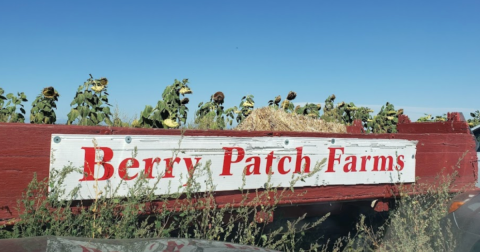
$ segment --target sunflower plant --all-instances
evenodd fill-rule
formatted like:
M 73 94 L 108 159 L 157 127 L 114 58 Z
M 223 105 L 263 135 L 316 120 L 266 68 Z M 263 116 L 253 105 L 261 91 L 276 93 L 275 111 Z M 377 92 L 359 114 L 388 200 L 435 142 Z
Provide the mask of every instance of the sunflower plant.
M 366 133 L 370 133 L 372 132 L 372 128 L 373 118 L 371 114 L 371 113 L 375 112 L 373 110 L 367 107 L 357 107 L 356 111 L 355 109 L 352 116 L 353 118 L 353 120 L 361 120 L 362 122 L 363 127 Z
M 343 123 L 343 111 L 342 106 L 345 104 L 339 103 L 336 107 L 334 102 L 335 102 L 336 97 L 333 93 L 330 97 L 329 95 L 325 101 L 325 104 L 323 108 L 323 113 L 321 117 L 320 118 L 326 122 L 330 122 Z
M 268 106 L 273 108 L 278 109 L 280 105 L 281 99 L 281 95 L 276 96 L 274 99 L 268 101 Z
M 222 92 L 217 92 L 211 96 L 210 101 L 203 103 L 204 102 L 199 103 L 196 113 L 195 123 L 198 125 L 205 125 L 200 128 L 217 129 L 226 129 L 227 124 L 232 125 L 235 113 L 240 113 L 236 107 L 225 109 L 223 105 L 225 96 Z M 245 108 L 247 111 L 247 106 L 252 108 L 254 104 L 252 99 L 250 103 L 246 100 Z
M 365 132 L 372 132 L 373 122 L 373 118 L 370 114 L 374 111 L 367 107 L 357 107 L 353 102 L 347 103 L 343 101 L 335 105 L 336 96 L 333 94 L 325 99 L 325 105 L 323 109 L 323 114 L 319 118 L 328 122 L 333 122 L 340 123 L 348 125 L 352 125 L 355 120 L 361 120 Z
M 395 110 L 394 105 L 388 102 L 382 107 L 377 115 L 373 117 L 372 121 L 368 124 L 371 129 L 371 132 L 376 133 L 397 133 L 397 129 L 398 117 L 399 115 L 403 114 L 403 109 Z
M 146 128 L 177 128 L 186 123 L 188 110 L 187 105 L 189 102 L 189 98 L 183 96 L 193 93 L 188 84 L 188 79 L 183 79 L 181 82 L 175 79 L 173 84 L 166 87 L 162 95 L 162 100 L 158 101 L 156 106 L 154 107 L 147 105 L 144 110 L 140 114 L 140 120 L 133 120 L 132 126 Z
M 23 92 L 19 93 L 18 92 L 16 97 L 13 93 L 9 93 L 5 96 L 3 96 L 4 90 L 0 87 L 0 122 L 14 122 L 14 123 L 18 122 L 23 123 L 25 120 L 25 111 L 24 106 L 21 102 L 27 102 L 26 96 Z M 17 112 L 17 105 L 20 111 L 21 112 Z M 5 105 L 5 101 L 7 101 L 6 103 Z
M 299 106 L 301 105 L 296 106 L 295 111 L 297 114 L 307 116 L 314 118 L 319 118 L 320 116 L 321 104 L 308 103 L 304 105 L 306 106 Z
M 292 101 L 296 98 L 296 92 L 292 91 L 290 91 L 287 96 L 286 100 L 284 100 L 281 104 L 281 108 L 287 112 L 293 113 L 295 111 L 295 107 Z
M 367 133 L 372 131 L 371 129 L 371 125 L 373 121 L 373 118 L 371 114 L 371 113 L 375 112 L 373 110 L 367 107 L 357 107 L 353 102 L 347 103 L 342 102 L 338 105 L 340 113 L 342 114 L 342 119 L 344 124 L 348 125 L 352 125 L 355 120 L 361 120 L 363 125 L 364 129 Z
M 108 102 L 108 97 L 107 88 L 108 82 L 107 78 L 94 79 L 90 73 L 90 78 L 82 85 L 80 85 L 72 102 L 71 103 L 72 108 L 68 116 L 67 124 L 69 125 L 75 122 L 79 125 L 88 126 L 100 125 L 102 123 L 112 126 L 112 122 L 110 118 L 112 114 L 110 110 L 111 105 Z
M 56 109 L 56 101 L 58 101 L 59 93 L 52 87 L 45 87 L 42 91 L 36 98 L 33 102 L 30 117 L 30 122 L 37 124 L 55 124 L 56 120 L 56 115 L 54 109 Z
M 254 108 L 254 103 L 255 105 L 253 98 L 255 97 L 252 95 L 247 95 L 242 98 L 240 103 L 239 106 L 239 110 L 234 111 L 237 115 L 236 119 L 237 123 L 240 123 L 247 117 L 251 114 Z

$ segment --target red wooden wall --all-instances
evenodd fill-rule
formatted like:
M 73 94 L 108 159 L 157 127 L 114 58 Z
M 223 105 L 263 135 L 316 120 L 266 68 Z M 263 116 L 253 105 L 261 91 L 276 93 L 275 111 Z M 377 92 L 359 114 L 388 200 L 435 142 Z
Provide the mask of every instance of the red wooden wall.
M 361 124 L 352 125 L 345 134 L 291 132 L 251 132 L 227 130 L 213 131 L 187 130 L 183 135 L 192 136 L 237 136 L 246 137 L 263 136 L 274 137 L 279 136 L 302 137 L 357 138 L 402 139 L 417 140 L 416 175 L 420 177 L 422 182 L 435 182 L 437 174 L 445 168 L 444 172 L 452 172 L 451 168 L 458 163 L 459 176 L 456 181 L 454 190 L 474 184 L 477 177 L 477 156 L 475 150 L 475 141 L 462 115 L 458 113 L 450 113 L 448 122 L 422 123 L 411 123 L 407 116 L 401 116 L 398 127 L 399 133 L 391 134 L 369 134 L 361 133 Z M 10 124 L 0 122 L 0 138 L 2 142 L 0 153 L 0 221 L 4 221 L 18 216 L 15 209 L 17 200 L 21 197 L 23 191 L 36 173 L 40 179 L 48 177 L 49 169 L 50 142 L 52 134 L 132 135 L 181 135 L 181 130 L 121 128 L 98 126 L 94 127 L 55 125 Z M 390 196 L 392 185 L 382 184 L 378 185 L 328 186 L 301 188 L 284 198 L 281 204 L 305 204 L 336 201 L 346 201 L 366 199 L 381 199 Z M 240 198 L 239 192 L 218 192 L 216 197 L 219 203 L 224 204 Z M 298 197 L 298 193 L 306 192 L 303 196 Z

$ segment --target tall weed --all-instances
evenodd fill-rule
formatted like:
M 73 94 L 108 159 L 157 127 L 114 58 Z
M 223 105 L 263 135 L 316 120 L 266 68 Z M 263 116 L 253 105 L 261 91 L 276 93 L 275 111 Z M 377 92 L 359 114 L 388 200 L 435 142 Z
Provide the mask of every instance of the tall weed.
M 288 194 L 295 193 L 289 188 L 280 188 L 267 181 L 264 188 L 250 191 L 239 188 L 242 192 L 242 200 L 220 206 L 216 200 L 216 191 L 211 174 L 211 163 L 207 162 L 203 167 L 195 167 L 195 174 L 188 179 L 187 186 L 180 188 L 170 188 L 171 192 L 166 195 L 154 195 L 154 188 L 148 186 L 146 179 L 139 178 L 134 185 L 130 186 L 128 196 L 121 198 L 115 196 L 122 183 L 115 187 L 94 188 L 96 197 L 92 200 L 74 201 L 78 188 L 68 193 L 63 188 L 65 176 L 72 172 L 81 172 L 80 168 L 66 167 L 58 172 L 52 172 L 49 179 L 39 180 L 35 176 L 18 202 L 19 217 L 13 228 L 0 230 L 0 238 L 15 238 L 50 235 L 114 239 L 137 238 L 162 238 L 167 237 L 192 238 L 230 242 L 286 251 L 316 250 L 321 246 L 315 243 L 305 245 L 301 242 L 303 234 L 321 224 L 328 216 L 309 223 L 302 223 L 305 216 L 272 230 L 266 228 L 279 202 Z M 312 173 L 302 175 L 292 181 L 292 189 L 295 182 L 316 173 L 325 162 L 320 162 Z M 203 173 L 209 176 L 208 181 L 197 181 L 196 177 Z M 198 191 L 206 182 L 207 190 L 203 192 Z M 66 198 L 71 200 L 60 200 Z

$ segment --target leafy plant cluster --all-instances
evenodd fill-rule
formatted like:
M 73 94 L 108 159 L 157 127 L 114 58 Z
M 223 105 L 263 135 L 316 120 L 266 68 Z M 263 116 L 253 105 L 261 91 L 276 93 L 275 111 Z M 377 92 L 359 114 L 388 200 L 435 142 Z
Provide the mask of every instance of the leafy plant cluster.
M 94 79 L 90 74 L 90 78 L 79 87 L 71 104 L 71 109 L 67 116 L 67 124 L 73 124 L 89 126 L 106 124 L 110 126 L 123 127 L 154 128 L 172 128 L 191 127 L 199 129 L 225 129 L 232 125 L 234 121 L 241 124 L 255 109 L 254 95 L 247 95 L 242 97 L 239 105 L 228 108 L 223 107 L 225 96 L 223 92 L 217 92 L 211 96 L 209 101 L 200 103 L 195 114 L 194 124 L 189 126 L 187 120 L 189 98 L 184 96 L 193 93 L 188 84 L 188 79 L 176 80 L 164 89 L 161 100 L 154 106 L 147 105 L 144 110 L 140 112 L 140 117 L 130 122 L 122 121 L 118 115 L 118 111 L 112 114 L 108 100 L 107 86 L 108 82 L 107 78 Z M 397 133 L 398 116 L 403 114 L 403 109 L 396 110 L 392 104 L 388 102 L 383 106 L 377 115 L 372 115 L 373 110 L 367 107 L 358 107 L 352 102 L 348 103 L 344 102 L 335 103 L 336 96 L 332 94 L 326 98 L 323 108 L 321 104 L 308 103 L 302 106 L 295 106 L 293 102 L 297 94 L 291 90 L 283 101 L 280 95 L 269 101 L 268 106 L 277 109 L 281 109 L 288 113 L 294 113 L 325 121 L 351 125 L 356 120 L 362 120 L 364 132 L 369 133 Z M 32 104 L 32 109 L 30 115 L 30 122 L 38 124 L 56 124 L 56 115 L 55 110 L 59 95 L 53 87 L 45 87 Z M 25 122 L 25 111 L 23 102 L 28 100 L 23 92 L 16 95 L 10 93 L 4 96 L 4 90 L 0 88 L 0 122 Z M 446 121 L 446 115 L 438 116 L 426 115 L 416 121 L 423 122 Z M 480 111 L 470 113 L 472 118 L 467 120 L 469 125 L 473 127 L 480 124 Z
M 235 112 L 239 112 L 236 107 L 225 109 L 223 105 L 225 100 L 225 96 L 223 92 L 219 91 L 211 96 L 210 101 L 203 103 L 204 102 L 199 103 L 198 108 L 195 115 L 195 124 L 201 129 L 225 129 L 227 125 L 232 125 L 233 120 L 235 117 Z M 249 108 L 253 108 L 254 104 L 253 100 L 245 101 L 245 109 Z
M 23 92 L 19 93 L 18 92 L 16 97 L 13 93 L 9 93 L 3 97 L 4 91 L 1 87 L 0 90 L 0 122 L 23 123 L 25 120 L 25 112 L 24 105 L 21 103 L 28 101 L 25 94 Z M 18 113 L 17 107 L 20 111 Z
M 48 87 L 43 89 L 43 91 L 36 98 L 33 102 L 30 117 L 30 122 L 37 124 L 55 124 L 56 120 L 56 114 L 54 109 L 58 108 L 56 106 L 56 101 L 58 101 L 59 93 L 52 87 Z
M 442 122 L 447 121 L 447 115 L 445 114 L 441 115 L 433 116 L 429 114 L 425 114 L 424 116 L 419 118 L 417 121 L 418 122 Z M 467 119 L 467 121 L 468 125 L 472 128 L 478 125 L 480 125 L 480 111 L 478 110 L 475 111 L 470 113 L 471 118 Z
M 69 106 L 73 106 L 68 116 L 67 124 L 69 125 L 75 123 L 84 126 L 91 126 L 98 125 L 103 122 L 109 125 L 113 124 L 110 118 L 113 114 L 109 111 L 111 106 L 108 102 L 108 97 L 107 88 L 108 82 L 107 78 L 95 79 L 90 74 L 90 78 L 82 85 L 80 85 L 73 100 Z
M 381 109 L 379 113 L 375 116 L 371 122 L 367 122 L 367 126 L 371 129 L 372 132 L 377 133 L 397 133 L 398 116 L 403 114 L 403 109 L 395 110 L 394 105 L 387 102 Z
M 386 104 L 376 116 L 372 116 L 373 110 L 367 107 L 358 107 L 352 102 L 348 103 L 342 102 L 335 104 L 336 96 L 333 94 L 328 96 L 323 107 L 323 114 L 319 114 L 322 108 L 321 104 L 308 103 L 303 106 L 296 106 L 294 110 L 292 100 L 296 97 L 296 93 L 292 91 L 280 105 L 281 96 L 278 96 L 274 99 L 269 101 L 268 103 L 270 107 L 283 109 L 287 112 L 308 116 L 328 122 L 343 123 L 341 124 L 352 125 L 355 120 L 361 120 L 364 128 L 364 131 L 368 133 L 396 133 L 396 125 L 398 122 L 398 116 L 403 113 L 402 109 L 396 111 L 393 106 L 393 105 L 387 102 Z
M 364 131 L 368 133 L 397 133 L 396 126 L 398 122 L 398 116 L 403 114 L 403 109 L 395 110 L 394 106 L 388 102 L 383 106 L 378 114 L 372 117 L 373 110 L 367 107 L 358 107 L 352 102 L 349 103 L 341 102 L 336 105 L 334 104 L 335 96 L 334 94 L 325 99 L 324 114 L 320 118 L 328 122 L 335 122 L 350 125 L 356 120 L 361 120 L 363 125 Z
M 467 120 L 467 123 L 468 121 L 470 127 L 476 127 L 474 126 L 480 125 L 480 112 L 479 110 L 475 110 L 477 111 L 470 113 L 470 115 L 472 118 Z
M 417 119 L 417 122 L 440 122 L 447 121 L 447 116 L 446 114 L 435 116 L 430 115 L 432 114 L 423 114 L 425 115 Z
M 253 99 L 255 97 L 252 95 L 248 95 L 243 97 L 242 97 L 241 101 L 239 105 L 239 110 L 234 112 L 238 114 L 237 115 L 236 119 L 237 123 L 240 123 L 245 120 L 247 116 L 248 116 L 253 112 L 254 106 L 255 103 Z
M 69 166 L 51 173 L 49 179 L 38 180 L 35 174 L 18 203 L 19 219 L 10 229 L 0 229 L 0 238 L 15 238 L 48 235 L 93 238 L 114 239 L 137 238 L 162 238 L 166 237 L 193 238 L 237 243 L 287 251 L 302 251 L 307 249 L 313 251 L 321 246 L 315 243 L 305 244 L 301 242 L 303 233 L 314 228 L 326 219 L 328 215 L 313 222 L 298 226 L 303 222 L 305 215 L 274 230 L 265 228 L 278 204 L 287 195 L 296 193 L 288 188 L 276 188 L 270 180 L 266 181 L 264 189 L 250 191 L 242 189 L 245 184 L 245 176 L 241 189 L 243 195 L 242 200 L 234 205 L 227 204 L 220 207 L 216 201 L 211 168 L 209 160 L 203 166 L 197 165 L 186 186 L 179 188 L 170 188 L 171 192 L 167 195 L 157 196 L 153 193 L 161 178 L 158 179 L 153 187 L 149 186 L 146 179 L 140 178 L 131 186 L 127 197 L 116 197 L 118 188 L 128 186 L 123 184 L 113 187 L 109 184 L 104 189 L 94 185 L 96 198 L 92 201 L 73 201 L 79 189 L 68 192 L 64 190 L 65 177 L 71 173 L 82 173 L 81 169 Z M 317 164 L 312 173 L 300 175 L 292 181 L 292 188 L 297 181 L 315 174 L 326 161 Z M 204 173 L 209 178 L 205 181 L 196 178 Z M 205 192 L 198 192 L 206 186 Z
M 147 105 L 140 115 L 140 119 L 133 122 L 131 126 L 146 128 L 178 128 L 182 123 L 185 124 L 187 119 L 187 115 L 188 109 L 186 105 L 190 102 L 188 98 L 180 98 L 187 94 L 191 94 L 192 90 L 188 86 L 188 79 L 184 79 L 181 81 L 175 80 L 173 84 L 166 87 L 162 95 L 163 99 L 158 101 L 156 106 L 154 107 Z

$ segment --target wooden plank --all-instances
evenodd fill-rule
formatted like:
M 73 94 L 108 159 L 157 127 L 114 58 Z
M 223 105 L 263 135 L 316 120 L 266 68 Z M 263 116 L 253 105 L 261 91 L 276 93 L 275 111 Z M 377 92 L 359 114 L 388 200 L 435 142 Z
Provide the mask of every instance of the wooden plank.
M 55 125 L 12 124 L 0 123 L 0 138 L 3 142 L 0 154 L 0 168 L 3 172 L 0 181 L 0 220 L 4 220 L 17 217 L 15 210 L 16 202 L 32 178 L 35 171 L 40 179 L 48 177 L 50 145 L 51 134 L 130 135 L 172 135 L 205 136 L 228 136 L 251 137 L 265 136 L 274 137 L 278 136 L 307 137 L 353 138 L 368 139 L 374 138 L 383 139 L 397 139 L 418 140 L 416 161 L 417 174 L 424 181 L 431 182 L 435 181 L 435 177 L 444 167 L 448 169 L 456 164 L 461 157 L 465 156 L 460 162 L 459 176 L 456 181 L 456 189 L 475 182 L 477 177 L 477 166 L 475 148 L 475 142 L 469 131 L 463 130 L 461 122 L 451 130 L 451 124 L 442 124 L 445 129 L 436 132 L 420 133 L 424 131 L 432 131 L 438 123 L 433 124 L 427 127 L 421 126 L 409 126 L 411 133 L 383 134 L 367 134 L 355 133 L 343 134 L 292 132 L 251 132 L 227 130 L 219 131 L 210 130 L 206 131 L 194 130 L 183 131 L 179 130 L 145 129 L 102 127 L 94 127 Z M 391 185 L 361 185 L 314 187 L 302 188 L 307 192 L 301 197 L 294 193 L 283 200 L 280 204 L 309 204 L 321 202 L 358 200 L 390 197 Z M 240 199 L 241 195 L 234 191 L 218 193 L 216 197 L 220 204 L 226 204 Z M 405 123 L 405 125 L 416 123 Z

